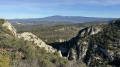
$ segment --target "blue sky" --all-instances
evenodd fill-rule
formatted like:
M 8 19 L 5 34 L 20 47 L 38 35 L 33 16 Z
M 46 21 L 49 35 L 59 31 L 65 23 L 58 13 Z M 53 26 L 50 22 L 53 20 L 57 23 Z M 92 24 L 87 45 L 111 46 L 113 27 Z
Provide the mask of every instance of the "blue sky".
M 78 16 L 95 17 L 103 17 L 120 18 L 120 0 L 1 0 L 0 3 L 0 18 L 10 19 L 17 18 L 38 18 L 50 16 L 57 15 L 74 16 Z

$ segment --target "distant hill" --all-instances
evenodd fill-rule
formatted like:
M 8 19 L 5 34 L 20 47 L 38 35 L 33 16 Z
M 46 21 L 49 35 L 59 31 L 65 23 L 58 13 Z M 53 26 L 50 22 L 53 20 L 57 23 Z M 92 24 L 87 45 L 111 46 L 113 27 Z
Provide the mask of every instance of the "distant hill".
M 28 19 L 9 19 L 11 22 L 21 22 L 21 23 L 46 23 L 47 22 L 47 23 L 51 23 L 54 22 L 54 23 L 62 23 L 62 22 L 60 22 L 60 21 L 63 21 L 64 24 L 66 22 L 66 23 L 83 23 L 83 22 L 92 22 L 92 21 L 111 21 L 111 20 L 114 20 L 119 18 L 99 18 L 99 17 L 82 17 L 82 16 L 60 16 L 60 15 L 56 15 L 56 16 L 49 16 L 49 17 L 44 17 L 44 18 L 28 18 Z M 59 21 L 59 22 L 58 22 Z
M 109 21 L 117 19 L 118 18 L 105 18 L 93 17 L 89 17 L 75 16 L 65 16 L 55 15 L 57 16 L 53 16 L 42 18 L 42 20 L 56 21 L 65 21 L 78 22 L 86 22 L 99 21 Z

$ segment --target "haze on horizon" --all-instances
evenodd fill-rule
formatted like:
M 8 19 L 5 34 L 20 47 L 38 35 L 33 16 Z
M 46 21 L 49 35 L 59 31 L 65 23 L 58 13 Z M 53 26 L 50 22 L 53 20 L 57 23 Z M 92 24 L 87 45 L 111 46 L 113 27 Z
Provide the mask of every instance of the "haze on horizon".
M 120 4 L 120 0 L 2 0 L 0 3 L 0 18 L 8 19 L 19 18 L 40 18 L 49 16 L 58 15 L 73 16 L 77 16 L 94 17 L 98 17 L 113 18 L 113 17 L 116 18 L 120 18 L 120 8 L 119 10 Z

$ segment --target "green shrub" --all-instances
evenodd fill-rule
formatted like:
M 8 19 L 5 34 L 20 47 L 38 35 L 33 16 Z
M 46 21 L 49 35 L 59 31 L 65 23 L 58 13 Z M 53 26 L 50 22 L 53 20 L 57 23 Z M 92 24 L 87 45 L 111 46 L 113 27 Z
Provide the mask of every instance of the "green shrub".
M 0 55 L 0 67 L 11 67 L 9 65 L 10 61 L 10 57 L 11 56 L 7 55 L 2 56 L 4 55 Z

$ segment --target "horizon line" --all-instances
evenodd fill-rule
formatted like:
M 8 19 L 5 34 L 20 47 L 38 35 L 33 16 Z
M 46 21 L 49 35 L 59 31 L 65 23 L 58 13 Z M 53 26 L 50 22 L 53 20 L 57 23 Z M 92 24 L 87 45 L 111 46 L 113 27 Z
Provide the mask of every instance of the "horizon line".
M 57 16 L 70 17 L 85 17 L 98 18 L 120 18 L 120 17 L 104 17 L 92 16 L 81 16 L 69 15 L 52 15 L 50 16 L 38 17 L 29 17 L 25 18 L 27 17 L 23 18 L 0 18 L 1 19 L 34 19 L 38 18 L 36 19 L 43 18 L 52 17 Z

